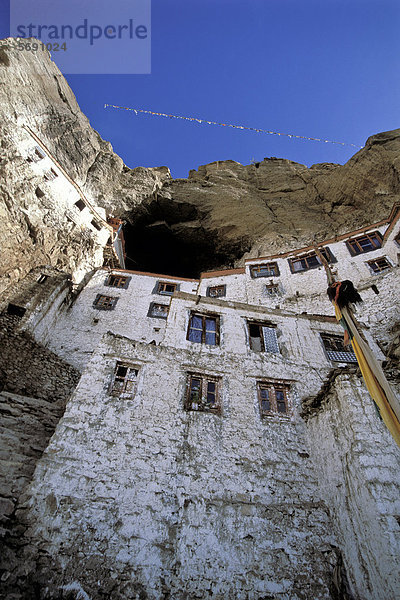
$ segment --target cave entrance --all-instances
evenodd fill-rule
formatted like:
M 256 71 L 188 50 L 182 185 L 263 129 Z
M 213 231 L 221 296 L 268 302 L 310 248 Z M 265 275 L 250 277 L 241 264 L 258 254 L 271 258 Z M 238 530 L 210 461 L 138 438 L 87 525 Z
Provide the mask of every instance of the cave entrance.
M 234 261 L 241 257 L 247 249 L 237 243 L 224 248 L 219 239 L 218 233 L 211 232 L 203 227 L 202 222 L 204 217 L 197 208 L 190 204 L 167 199 L 154 199 L 146 205 L 142 204 L 136 210 L 122 216 L 126 222 L 123 229 L 124 233 L 126 254 L 126 268 L 144 272 L 159 273 L 187 278 L 198 278 L 201 272 L 217 269 L 233 267 Z

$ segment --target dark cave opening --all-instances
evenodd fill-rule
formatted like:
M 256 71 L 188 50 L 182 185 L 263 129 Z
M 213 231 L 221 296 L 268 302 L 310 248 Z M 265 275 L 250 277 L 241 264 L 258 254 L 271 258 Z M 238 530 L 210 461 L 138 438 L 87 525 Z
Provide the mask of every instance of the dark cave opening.
M 166 202 L 159 199 L 153 201 L 144 208 L 143 205 L 135 212 L 125 216 L 126 223 L 123 228 L 125 241 L 126 257 L 126 268 L 132 270 L 170 275 L 187 278 L 198 278 L 201 272 L 225 268 L 233 268 L 235 260 L 241 257 L 248 249 L 244 243 L 237 242 L 227 245 L 223 244 L 217 232 L 211 232 L 202 226 L 202 217 L 194 206 L 183 203 L 176 203 L 170 199 Z

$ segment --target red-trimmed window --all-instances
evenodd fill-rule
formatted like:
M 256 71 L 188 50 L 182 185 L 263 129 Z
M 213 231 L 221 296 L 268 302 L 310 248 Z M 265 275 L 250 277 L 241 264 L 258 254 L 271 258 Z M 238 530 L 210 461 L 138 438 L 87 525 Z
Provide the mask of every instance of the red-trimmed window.
M 275 262 L 269 262 L 250 266 L 250 271 L 252 279 L 253 278 L 269 277 L 278 276 L 280 275 L 278 264 Z

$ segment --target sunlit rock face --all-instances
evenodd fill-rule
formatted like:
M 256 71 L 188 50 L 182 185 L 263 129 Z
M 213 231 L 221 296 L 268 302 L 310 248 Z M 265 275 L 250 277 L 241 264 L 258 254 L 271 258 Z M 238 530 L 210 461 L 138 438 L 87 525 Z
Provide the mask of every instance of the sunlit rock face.
M 240 264 L 244 257 L 262 255 L 310 244 L 314 239 L 323 240 L 379 219 L 388 213 L 400 190 L 400 130 L 377 134 L 368 139 L 365 147 L 344 165 L 319 164 L 308 167 L 285 159 L 267 158 L 259 163 L 245 166 L 233 161 L 215 162 L 190 171 L 188 179 L 172 179 L 167 167 L 129 169 L 92 127 L 80 109 L 68 84 L 47 53 L 22 52 L 14 49 L 12 40 L 5 40 L 2 45 L 0 57 L 0 133 L 2 141 L 1 185 L 2 209 L 1 230 L 3 261 L 9 268 L 1 273 L 3 289 L 40 264 L 50 264 L 66 270 L 75 268 L 93 248 L 61 224 L 55 227 L 50 208 L 38 201 L 35 191 L 40 182 L 27 166 L 19 134 L 23 125 L 28 125 L 45 143 L 55 158 L 82 188 L 94 205 L 103 207 L 108 213 L 125 219 L 129 267 L 141 270 L 162 270 L 181 276 L 196 276 L 199 271 Z M 31 223 L 22 210 L 28 207 L 33 207 L 36 216 Z M 58 220 L 64 218 L 56 206 Z

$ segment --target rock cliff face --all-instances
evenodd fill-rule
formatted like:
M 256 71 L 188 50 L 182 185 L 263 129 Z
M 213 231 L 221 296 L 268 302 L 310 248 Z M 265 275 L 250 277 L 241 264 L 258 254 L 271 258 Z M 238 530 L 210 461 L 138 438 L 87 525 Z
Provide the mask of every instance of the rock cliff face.
M 245 255 L 267 255 L 274 252 L 309 244 L 314 239 L 324 239 L 385 217 L 400 190 L 400 130 L 378 134 L 368 139 L 365 147 L 344 165 L 318 164 L 310 168 L 284 159 L 266 158 L 262 162 L 247 166 L 231 161 L 211 163 L 190 172 L 188 179 L 171 180 L 167 167 L 129 169 L 90 125 L 61 73 L 46 52 L 32 53 L 15 49 L 11 39 L 2 42 L 0 57 L 1 94 L 0 103 L 2 151 L 0 194 L 2 198 L 1 236 L 3 241 L 3 264 L 8 264 L 9 277 L 2 271 L 3 289 L 39 264 L 49 264 L 67 270 L 92 249 L 83 247 L 81 239 L 45 218 L 40 229 L 21 210 L 34 203 L 43 218 L 46 213 L 34 193 L 36 183 L 27 169 L 16 140 L 21 125 L 29 125 L 46 144 L 56 158 L 96 205 L 104 207 L 108 213 L 127 219 L 126 236 L 130 267 L 186 276 L 196 275 L 199 271 L 240 263 Z

